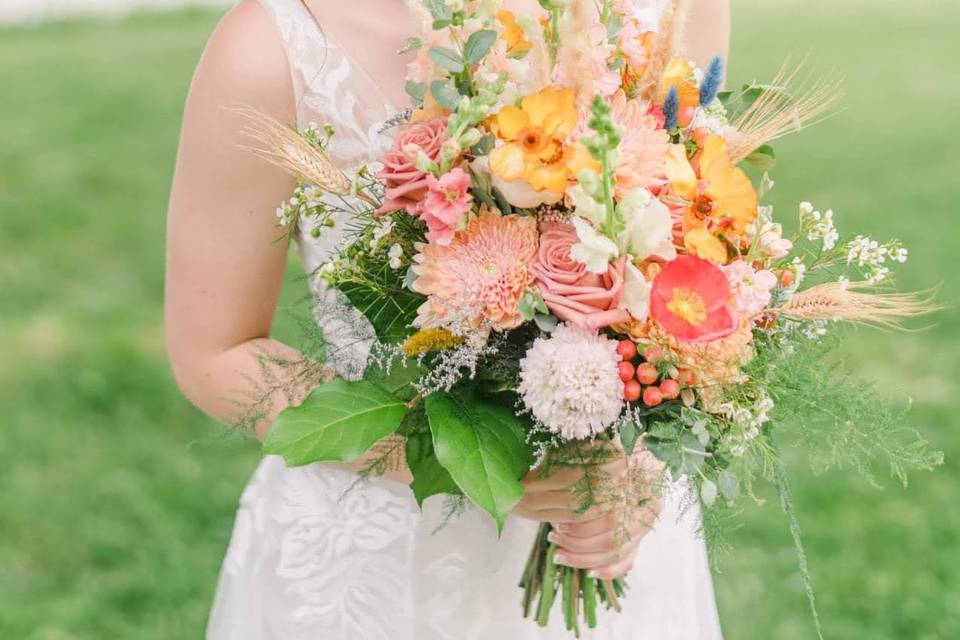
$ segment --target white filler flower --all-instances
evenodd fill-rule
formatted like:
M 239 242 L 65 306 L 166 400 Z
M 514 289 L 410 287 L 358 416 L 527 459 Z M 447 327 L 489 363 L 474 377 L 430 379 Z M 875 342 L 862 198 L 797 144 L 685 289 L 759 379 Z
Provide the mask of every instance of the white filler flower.
M 624 384 L 618 374 L 618 364 L 621 359 L 616 350 L 617 343 L 599 334 L 570 325 L 559 325 L 549 338 L 538 338 L 520 363 L 520 380 L 519 391 L 526 406 L 537 420 L 553 432 L 567 439 L 582 439 L 601 433 L 615 422 L 621 413 Z

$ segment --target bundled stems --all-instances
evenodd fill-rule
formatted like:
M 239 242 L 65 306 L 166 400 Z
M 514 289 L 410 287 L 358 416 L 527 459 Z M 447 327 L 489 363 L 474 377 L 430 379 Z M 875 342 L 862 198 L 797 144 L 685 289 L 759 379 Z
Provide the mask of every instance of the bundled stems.
M 558 546 L 549 542 L 548 536 L 553 527 L 545 522 L 540 528 L 522 575 L 520 586 L 524 591 L 522 606 L 525 617 L 534 616 L 539 626 L 544 627 L 548 624 L 550 613 L 559 593 L 566 629 L 573 631 L 576 637 L 580 637 L 581 621 L 590 629 L 597 628 L 597 604 L 602 603 L 609 609 L 621 610 L 619 599 L 623 595 L 625 587 L 622 579 L 607 580 L 591 577 L 586 570 L 557 565 L 554 559 Z M 533 613 L 535 600 L 537 609 Z

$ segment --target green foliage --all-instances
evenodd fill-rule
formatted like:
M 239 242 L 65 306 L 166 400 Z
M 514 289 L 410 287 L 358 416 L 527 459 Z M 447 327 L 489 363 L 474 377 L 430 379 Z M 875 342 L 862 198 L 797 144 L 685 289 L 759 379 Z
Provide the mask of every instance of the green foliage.
M 500 530 L 507 515 L 523 494 L 523 487 L 520 482 L 532 462 L 532 455 L 526 444 L 524 427 L 510 407 L 481 396 L 471 389 L 456 389 L 447 394 L 435 393 L 426 398 L 426 410 L 432 434 L 434 450 L 437 458 L 466 496 L 493 516 Z
M 334 461 L 349 462 L 357 459 L 378 441 L 397 430 L 407 411 L 405 403 L 380 385 L 369 380 L 357 381 L 336 380 L 319 386 L 300 405 L 283 410 L 271 427 L 264 444 L 264 452 L 282 456 L 289 466 L 298 466 L 320 461 Z
M 422 505 L 424 500 L 430 496 L 444 494 L 458 495 L 462 492 L 447 470 L 440 463 L 434 451 L 431 433 L 427 432 L 414 433 L 407 437 L 406 444 L 406 460 L 414 479 L 410 486 L 418 505 Z
M 463 52 L 463 59 L 468 64 L 477 64 L 490 50 L 497 38 L 497 32 L 492 30 L 485 29 L 477 31 L 471 34 L 464 45 Z

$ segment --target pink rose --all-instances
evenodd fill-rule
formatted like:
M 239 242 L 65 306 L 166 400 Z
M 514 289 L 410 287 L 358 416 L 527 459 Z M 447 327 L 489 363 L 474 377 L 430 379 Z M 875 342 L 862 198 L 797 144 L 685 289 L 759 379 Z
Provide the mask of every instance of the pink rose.
M 532 259 L 528 269 L 537 282 L 547 307 L 560 319 L 585 328 L 596 329 L 617 323 L 628 322 L 631 318 L 628 311 L 619 307 L 623 293 L 624 273 L 627 255 L 613 261 L 605 274 L 596 274 L 588 271 L 584 265 L 570 258 L 570 248 L 579 241 L 575 228 L 569 224 L 557 222 L 544 222 L 540 227 L 541 234 L 538 252 Z
M 426 191 L 428 186 L 425 173 L 416 168 L 416 155 L 410 152 L 420 149 L 432 160 L 436 161 L 446 134 L 447 126 L 447 118 L 437 118 L 429 121 L 410 125 L 404 128 L 394 141 L 392 148 L 380 158 L 384 168 L 375 176 L 386 184 L 385 201 L 378 212 L 382 214 L 404 208 L 412 215 L 418 215 L 416 207 Z
M 458 166 L 437 179 L 432 175 L 427 175 L 428 192 L 420 204 L 419 215 L 429 228 L 426 236 L 428 241 L 445 246 L 451 242 L 464 214 L 471 209 L 472 196 L 469 192 L 470 176 Z

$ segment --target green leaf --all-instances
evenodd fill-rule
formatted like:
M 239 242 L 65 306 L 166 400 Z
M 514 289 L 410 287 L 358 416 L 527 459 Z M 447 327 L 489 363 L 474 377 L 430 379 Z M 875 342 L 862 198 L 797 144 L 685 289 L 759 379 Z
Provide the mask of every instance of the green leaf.
M 474 64 L 479 62 L 489 51 L 497 39 L 497 33 L 492 30 L 481 30 L 471 34 L 464 45 L 463 54 L 463 58 L 467 64 Z
M 405 84 L 405 91 L 417 105 L 422 105 L 426 90 L 426 86 L 424 83 L 420 83 L 408 80 Z
M 629 456 L 633 454 L 638 436 L 638 431 L 636 426 L 632 419 L 621 423 L 619 432 L 622 445 L 625 453 Z
M 379 339 L 384 342 L 397 342 L 408 336 L 410 323 L 415 319 L 417 310 L 424 300 L 423 296 L 405 289 L 399 289 L 386 293 L 361 283 L 345 282 L 339 285 L 340 290 L 347 296 L 353 306 L 359 310 L 370 322 L 374 328 Z
M 776 159 L 773 147 L 765 144 L 759 147 L 752 152 L 745 159 L 746 162 L 762 171 L 771 171 L 774 167 L 776 163 Z
M 715 502 L 717 497 L 717 485 L 712 481 L 708 479 L 703 479 L 700 488 L 700 494 L 703 504 L 708 507 L 712 506 Z
M 452 19 L 452 11 L 444 0 L 424 0 L 424 5 L 428 10 L 435 21 L 448 22 Z
M 474 145 L 470 149 L 471 155 L 478 156 L 488 155 L 493 148 L 495 143 L 495 137 L 493 134 L 487 133 Z
M 289 408 L 280 413 L 267 435 L 263 448 L 266 453 L 281 455 L 289 466 L 299 466 L 319 461 L 335 461 L 348 462 L 357 459 L 375 443 L 396 430 L 407 412 L 405 403 L 378 384 L 370 381 L 353 381 L 337 380 L 319 386 L 298 406 Z
M 740 490 L 738 477 L 728 470 L 720 471 L 718 478 L 719 489 L 721 493 L 728 502 L 735 502 L 739 496 Z
M 464 70 L 464 62 L 459 53 L 447 47 L 437 46 L 433 46 L 428 51 L 428 56 L 438 65 L 447 70 L 458 74 Z
M 552 332 L 557 326 L 559 322 L 558 318 L 551 314 L 539 314 L 539 313 L 534 316 L 534 322 L 541 331 L 548 333 Z
M 532 461 L 532 454 L 526 441 L 523 425 L 510 407 L 492 403 L 471 390 L 467 389 L 429 395 L 426 399 L 426 410 L 431 429 L 436 457 L 466 496 L 493 516 L 500 530 L 507 515 L 523 495 L 523 486 L 520 481 L 526 474 Z
M 446 80 L 434 80 L 430 85 L 431 94 L 439 105 L 452 110 L 457 108 L 461 95 L 452 81 Z
M 461 491 L 448 472 L 440 463 L 435 454 L 430 433 L 417 433 L 407 438 L 406 445 L 406 457 L 407 463 L 413 476 L 410 486 L 418 505 L 422 507 L 424 500 L 433 495 L 445 494 L 462 495 Z

